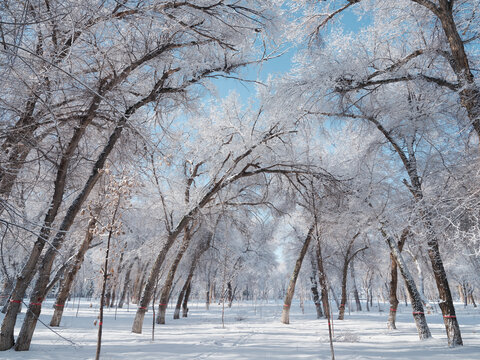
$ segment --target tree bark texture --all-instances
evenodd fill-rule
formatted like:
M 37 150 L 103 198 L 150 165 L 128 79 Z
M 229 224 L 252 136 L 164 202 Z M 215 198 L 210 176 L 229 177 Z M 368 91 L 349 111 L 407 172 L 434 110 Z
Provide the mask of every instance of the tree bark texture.
M 352 281 L 353 287 L 353 291 L 354 297 L 356 304 L 356 311 L 362 311 L 362 308 L 358 290 L 356 282 L 356 279 L 354 265 L 354 261 L 353 258 L 350 264 L 350 270 Z
M 352 254 L 354 243 L 356 239 L 360 234 L 359 232 L 354 235 L 352 239 L 349 241 L 346 252 L 344 255 L 344 262 L 342 272 L 341 298 L 341 302 L 339 306 L 339 311 L 338 320 L 344 320 L 345 309 L 347 298 L 347 280 L 349 264 L 358 253 L 366 249 L 366 247 L 359 249 Z
M 192 287 L 191 282 L 190 282 L 187 287 L 184 298 L 182 306 L 182 317 L 188 317 L 188 311 L 189 311 L 188 307 L 188 303 L 189 297 L 191 293 L 191 289 Z
M 130 283 L 130 279 L 131 271 L 133 267 L 136 260 L 136 257 L 130 264 L 127 269 L 124 280 L 123 285 L 123 289 L 121 295 L 119 299 L 118 306 L 119 308 L 123 308 L 123 307 L 126 297 Z
M 398 279 L 397 264 L 394 255 L 390 254 L 391 265 L 390 269 L 391 277 L 390 275 L 389 298 L 390 306 L 389 315 L 388 319 L 387 324 L 388 329 L 392 330 L 396 329 L 396 315 L 399 303 L 397 295 L 397 287 Z M 399 252 L 401 252 L 408 235 L 408 229 L 404 229 L 398 242 L 398 246 Z
M 98 180 L 101 176 L 100 170 L 103 168 L 108 157 L 112 151 L 123 130 L 130 113 L 121 119 L 112 133 L 108 141 L 93 167 L 91 174 L 84 186 L 82 190 L 77 196 L 69 207 L 56 235 L 44 256 L 41 265 L 38 278 L 31 296 L 30 304 L 15 347 L 16 351 L 24 351 L 29 349 L 34 330 L 35 330 L 37 319 L 41 311 L 41 304 L 46 295 L 46 290 L 49 282 L 50 272 L 59 249 L 63 246 L 65 238 L 77 215 Z
M 97 339 L 97 343 L 96 354 L 95 360 L 99 360 L 100 358 L 101 345 L 103 325 L 103 314 L 105 299 L 105 294 L 109 275 L 108 268 L 110 246 L 112 235 L 112 231 L 111 229 L 108 236 L 103 272 L 103 279 L 102 290 L 100 299 L 99 324 Z
M 431 335 L 425 316 L 422 301 L 412 276 L 408 269 L 395 240 L 387 235 L 386 240 L 388 245 L 398 267 L 405 281 L 406 287 L 411 299 L 411 303 L 413 312 L 412 312 L 415 322 L 420 340 L 430 339 Z
M 191 227 L 188 227 L 185 229 L 183 241 L 171 266 L 168 273 L 160 295 L 158 312 L 156 320 L 156 324 L 165 324 L 165 318 L 166 310 L 170 295 L 170 291 L 172 287 L 173 282 L 178 266 L 190 243 L 191 237 Z
M 321 304 L 320 297 L 318 289 L 317 276 L 318 271 L 317 270 L 317 262 L 315 258 L 314 251 L 310 251 L 310 259 L 312 271 L 312 275 L 310 276 L 311 288 L 312 295 L 316 310 L 317 315 L 317 319 L 322 318 L 323 316 L 322 306 Z
M 187 278 L 179 294 L 176 305 L 173 318 L 178 320 L 180 316 L 180 311 L 182 307 L 182 301 L 184 306 L 183 317 L 186 317 L 187 311 L 188 298 L 190 293 L 191 286 L 191 282 L 197 265 L 200 258 L 208 249 L 210 245 L 211 235 L 208 240 L 204 243 L 202 242 L 197 248 L 191 262 L 188 273 Z
M 289 315 L 291 303 L 294 295 L 295 287 L 296 283 L 305 255 L 306 254 L 312 238 L 314 229 L 314 226 L 312 225 L 309 230 L 298 257 L 296 262 L 294 268 L 285 297 L 284 302 L 282 313 L 281 322 L 285 324 L 289 324 Z
M 58 292 L 54 306 L 54 313 L 50 322 L 50 326 L 55 327 L 59 327 L 63 313 L 65 304 L 69 296 L 73 284 L 77 274 L 83 264 L 84 258 L 93 238 L 93 230 L 95 227 L 97 222 L 95 217 L 91 217 L 87 227 L 86 235 L 75 257 L 74 263 L 69 270 L 62 283 L 59 292 Z

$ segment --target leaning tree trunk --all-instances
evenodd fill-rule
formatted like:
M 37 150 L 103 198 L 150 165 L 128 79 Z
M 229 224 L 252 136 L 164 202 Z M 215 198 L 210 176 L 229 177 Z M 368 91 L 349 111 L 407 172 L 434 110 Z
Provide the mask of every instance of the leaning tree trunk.
M 191 293 L 191 287 L 192 289 L 191 282 L 190 282 L 187 287 L 184 298 L 182 306 L 182 317 L 188 317 L 188 305 L 189 297 Z
M 424 340 L 430 338 L 431 334 L 426 320 L 420 294 L 419 294 L 412 276 L 407 267 L 406 264 L 394 239 L 384 234 L 388 245 L 398 267 L 405 281 L 406 286 L 410 296 L 413 312 L 412 312 L 419 336 L 420 340 Z
M 164 284 L 161 293 L 159 301 L 160 301 L 156 321 L 157 324 L 165 324 L 165 318 L 166 310 L 169 299 L 170 293 L 177 268 L 190 243 L 191 237 L 191 227 L 187 227 L 185 230 L 183 241 L 179 250 L 171 266 Z
M 0 332 L 0 351 L 9 350 L 14 344 L 14 340 L 13 333 L 18 310 L 26 291 L 36 272 L 37 265 L 46 242 L 50 237 L 52 226 L 63 200 L 69 164 L 80 141 L 85 133 L 87 128 L 93 120 L 101 100 L 101 96 L 95 95 L 88 110 L 80 121 L 63 153 L 58 166 L 56 177 L 54 183 L 54 190 L 48 211 L 45 216 L 43 225 L 38 237 L 34 244 L 27 261 L 20 275 L 17 280 Z M 31 304 L 40 304 L 44 296 L 36 296 L 36 300 L 31 301 Z M 32 311 L 27 311 L 27 317 L 33 316 Z M 39 314 L 39 305 L 33 305 L 38 311 L 37 317 Z M 45 282 L 45 288 L 48 284 L 48 278 Z M 28 349 L 29 345 L 20 347 L 24 347 Z M 66 216 L 69 217 L 70 209 Z M 88 196 L 90 191 L 86 191 Z M 62 228 L 60 233 L 65 230 Z
M 290 308 L 294 293 L 295 289 L 296 282 L 306 253 L 310 244 L 313 234 L 314 226 L 312 225 L 309 230 L 296 262 L 289 284 L 284 301 L 282 313 L 281 322 L 285 324 L 289 324 L 289 316 Z
M 394 254 L 390 254 L 391 264 L 391 275 L 389 291 L 389 296 L 390 308 L 389 315 L 387 323 L 388 329 L 392 330 L 396 329 L 396 316 L 399 302 L 397 296 L 397 285 L 398 281 L 397 264 L 393 255 Z M 408 228 L 403 230 L 402 234 L 398 242 L 398 246 L 399 252 L 401 252 L 409 231 Z
M 69 207 L 51 244 L 44 256 L 41 265 L 38 278 L 35 284 L 31 297 L 29 306 L 20 332 L 15 347 L 15 351 L 24 351 L 29 349 L 38 318 L 41 312 L 41 308 L 42 302 L 45 297 L 51 271 L 54 261 L 59 249 L 63 246 L 66 236 L 78 213 L 95 185 L 102 174 L 100 170 L 104 167 L 105 163 L 113 149 L 123 130 L 128 119 L 136 109 L 137 104 L 126 111 L 126 115 L 122 117 L 111 134 L 107 143 L 98 157 L 93 167 L 90 175 L 83 188 Z
M 189 284 L 187 279 L 178 296 L 174 312 L 173 319 L 175 320 L 180 318 L 180 312 L 183 300 L 184 300 L 185 293 Z
M 188 317 L 186 316 L 187 310 L 187 305 L 191 287 L 191 283 L 198 261 L 203 254 L 207 251 L 210 246 L 212 236 L 209 236 L 207 241 L 200 243 L 196 250 L 191 263 L 186 281 L 180 292 L 176 305 L 173 318 L 178 320 L 180 316 L 180 310 L 182 306 L 182 302 L 183 300 L 184 308 L 183 317 Z
M 134 265 L 136 259 L 134 259 L 131 263 L 126 272 L 124 280 L 123 288 L 118 304 L 118 308 L 123 308 L 124 303 L 126 298 L 126 294 L 127 294 L 130 282 L 130 277 L 131 271 Z
M 92 216 L 88 224 L 86 234 L 84 240 L 79 249 L 75 257 L 74 263 L 68 272 L 62 283 L 61 287 L 57 295 L 56 300 L 54 306 L 54 313 L 52 317 L 50 322 L 50 326 L 54 327 L 58 327 L 60 324 L 64 309 L 64 307 L 69 295 L 74 281 L 77 274 L 83 263 L 85 254 L 89 247 L 93 238 L 93 231 L 96 225 L 96 220 L 95 216 Z
M 184 216 L 175 229 L 175 230 L 168 235 L 167 240 L 159 254 L 155 260 L 151 270 L 140 301 L 132 327 L 132 333 L 142 333 L 143 322 L 148 305 L 153 295 L 157 278 L 167 253 L 174 243 L 180 232 L 184 230 L 189 223 L 191 218 L 190 212 L 188 215 Z
M 466 109 L 469 118 L 476 133 L 480 138 L 480 91 L 476 83 L 475 78 L 471 70 L 467 54 L 465 50 L 464 43 L 458 31 L 454 17 L 454 8 L 451 1 L 445 0 L 438 0 L 438 6 L 425 0 L 425 3 L 431 3 L 427 7 L 439 18 L 451 51 L 451 56 L 449 56 L 449 62 L 458 79 L 461 90 L 459 93 L 462 106 Z M 448 334 L 450 329 L 452 337 L 451 342 L 449 336 L 449 343 L 451 346 L 462 345 L 461 338 L 459 333 L 455 335 L 454 324 L 446 325 Z M 451 309 L 447 305 L 445 312 L 448 313 Z M 448 319 L 456 319 L 454 316 Z M 439 274 L 439 279 L 443 276 Z M 449 295 L 444 294 L 446 298 Z
M 450 347 L 454 347 L 458 345 L 463 345 L 463 343 L 459 326 L 456 316 L 453 301 L 446 274 L 441 258 L 437 240 L 435 236 L 431 236 L 428 242 L 429 247 L 428 252 L 431 262 L 440 298 L 439 306 L 442 312 L 443 317 L 448 339 L 448 343 Z
M 412 142 L 407 143 L 407 153 L 402 149 L 392 136 L 390 132 L 379 123 L 375 121 L 376 128 L 383 133 L 385 137 L 391 144 L 399 156 L 410 179 L 410 184 L 406 182 L 415 202 L 419 205 L 420 213 L 420 218 L 424 221 L 424 225 L 427 235 L 428 255 L 429 255 L 440 299 L 440 306 L 444 320 L 449 346 L 453 347 L 459 345 L 463 345 L 460 329 L 456 318 L 454 305 L 438 245 L 438 240 L 435 229 L 433 225 L 431 213 L 426 209 L 424 204 L 425 200 L 423 194 L 421 178 L 418 174 L 416 157 Z M 441 3 L 446 1 L 440 0 Z

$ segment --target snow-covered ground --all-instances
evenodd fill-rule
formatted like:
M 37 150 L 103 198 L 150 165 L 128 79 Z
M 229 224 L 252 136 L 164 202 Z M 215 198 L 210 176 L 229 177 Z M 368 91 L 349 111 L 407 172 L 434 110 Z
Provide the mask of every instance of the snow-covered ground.
M 226 308 L 224 329 L 221 322 L 221 306 L 214 305 L 206 312 L 204 304 L 191 303 L 188 319 L 172 320 L 172 309 L 168 309 L 167 325 L 156 325 L 155 338 L 152 342 L 152 314 L 150 309 L 145 320 L 143 334 L 132 334 L 130 330 L 136 307 L 128 309 L 119 309 L 115 318 L 115 309 L 106 309 L 105 314 L 101 359 L 108 359 L 330 359 L 330 353 L 326 319 L 316 320 L 312 303 L 306 304 L 304 315 L 297 303 L 292 308 L 290 326 L 279 323 L 283 303 L 270 301 L 269 303 L 235 303 L 231 309 Z M 386 326 L 387 313 L 378 311 L 377 306 L 370 312 L 346 314 L 346 321 L 334 321 L 336 359 L 473 359 L 480 360 L 480 310 L 457 305 L 457 313 L 465 346 L 453 349 L 448 348 L 440 313 L 426 315 L 434 338 L 420 343 L 411 315 L 411 308 L 400 304 L 396 331 L 387 331 Z M 65 311 L 61 327 L 55 330 L 63 337 L 72 341 L 74 346 L 39 323 L 29 352 L 6 351 L 0 354 L 1 359 L 94 359 L 96 348 L 97 328 L 94 324 L 98 311 L 95 307 L 89 308 L 90 302 L 85 299 L 81 303 L 77 318 L 77 304 L 69 304 Z M 48 324 L 52 313 L 52 301 L 45 301 L 41 320 Z M 16 324 L 22 325 L 23 313 Z M 388 311 L 388 304 L 379 306 Z

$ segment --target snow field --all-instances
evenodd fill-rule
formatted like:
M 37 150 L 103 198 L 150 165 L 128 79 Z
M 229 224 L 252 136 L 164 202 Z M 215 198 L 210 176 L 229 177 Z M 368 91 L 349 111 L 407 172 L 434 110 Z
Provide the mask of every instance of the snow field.
M 167 308 L 167 325 L 156 325 L 154 342 L 152 339 L 152 313 L 150 308 L 145 319 L 143 334 L 134 334 L 130 331 L 136 307 L 118 309 L 115 320 L 115 309 L 105 309 L 101 358 L 106 359 L 313 359 L 330 359 L 327 324 L 325 319 L 316 320 L 313 303 L 306 303 L 304 315 L 296 302 L 291 308 L 290 325 L 281 324 L 280 319 L 283 303 L 271 301 L 255 304 L 251 302 L 235 303 L 231 309 L 225 308 L 225 329 L 221 326 L 221 306 L 213 303 L 207 312 L 203 302 L 191 304 L 188 318 L 172 319 L 173 309 Z M 386 330 L 387 312 L 379 312 L 377 306 L 370 312 L 346 312 L 346 321 L 334 321 L 334 343 L 336 359 L 467 359 L 480 359 L 480 310 L 457 305 L 457 313 L 465 346 L 452 349 L 448 348 L 442 319 L 439 313 L 426 315 L 434 339 L 420 342 L 412 319 L 410 306 L 400 305 L 397 318 L 397 331 Z M 98 306 L 89 307 L 90 303 L 87 299 L 82 299 L 77 317 L 77 304 L 67 304 L 61 326 L 55 330 L 60 335 L 72 341 L 75 345 L 69 343 L 39 323 L 29 352 L 8 351 L 0 354 L 2 359 L 94 359 L 96 349 L 97 327 L 94 323 L 98 312 Z M 44 302 L 41 319 L 47 325 L 53 312 L 53 300 Z M 16 333 L 21 325 L 24 313 L 18 319 Z M 388 310 L 388 304 L 380 305 L 383 310 Z

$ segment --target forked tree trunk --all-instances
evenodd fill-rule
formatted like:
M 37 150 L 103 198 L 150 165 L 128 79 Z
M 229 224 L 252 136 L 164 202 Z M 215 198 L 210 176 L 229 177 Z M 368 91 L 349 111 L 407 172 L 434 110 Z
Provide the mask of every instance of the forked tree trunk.
M 397 264 L 394 256 L 390 253 L 391 267 L 390 271 L 391 275 L 389 290 L 389 298 L 390 306 L 389 315 L 388 319 L 387 324 L 388 329 L 392 330 L 396 329 L 396 316 L 399 302 L 397 296 L 397 287 L 398 279 Z M 404 229 L 398 242 L 398 246 L 399 252 L 401 252 L 409 231 L 408 228 Z
M 345 308 L 347 300 L 347 279 L 349 264 L 360 251 L 367 249 L 367 247 L 362 247 L 364 248 L 359 249 L 352 253 L 354 243 L 356 239 L 360 234 L 359 232 L 353 236 L 353 237 L 350 241 L 347 247 L 347 250 L 344 256 L 344 262 L 342 272 L 341 300 L 339 307 L 339 311 L 338 320 L 344 320 Z
M 180 312 L 187 286 L 188 288 L 188 284 L 186 281 L 180 292 L 179 293 L 176 304 L 174 312 L 173 319 L 175 320 L 180 318 Z
M 53 327 L 58 327 L 60 324 L 64 309 L 65 304 L 68 298 L 76 276 L 83 263 L 85 254 L 89 247 L 93 238 L 93 230 L 96 225 L 96 219 L 93 215 L 89 221 L 84 239 L 75 257 L 74 263 L 68 271 L 67 275 L 65 276 L 60 289 L 57 295 L 54 307 L 54 312 L 49 325 Z
M 468 301 L 472 304 L 475 309 L 477 306 L 475 302 L 473 294 L 474 290 L 473 287 L 472 287 L 469 292 L 468 297 Z
M 180 311 L 183 301 L 184 307 L 183 317 L 188 317 L 186 316 L 187 310 L 187 305 L 191 287 L 191 283 L 198 261 L 205 251 L 207 251 L 210 246 L 212 236 L 209 236 L 208 241 L 200 243 L 196 250 L 191 263 L 188 274 L 187 278 L 182 288 L 178 297 L 175 309 L 173 319 L 179 319 L 180 315 Z
M 171 266 L 162 289 L 159 301 L 159 306 L 156 321 L 157 324 L 165 324 L 165 317 L 167 305 L 169 300 L 170 292 L 176 272 L 178 266 L 190 243 L 191 237 L 191 227 L 187 227 L 185 230 L 183 241 Z
M 184 216 L 173 232 L 168 235 L 167 240 L 159 254 L 155 260 L 147 280 L 136 314 L 132 327 L 132 333 L 142 333 L 142 330 L 145 313 L 152 297 L 158 275 L 167 253 L 174 243 L 180 232 L 183 231 L 190 221 L 191 216 Z
M 284 302 L 282 313 L 281 322 L 285 324 L 289 324 L 289 316 L 290 308 L 294 293 L 296 283 L 305 255 L 306 254 L 311 241 L 314 229 L 314 226 L 312 225 L 309 230 L 296 262 L 294 268 L 285 297 Z
M 157 257 L 153 265 L 140 302 L 140 306 L 138 307 L 132 328 L 132 332 L 141 334 L 146 307 L 151 299 L 157 278 L 167 253 L 174 243 L 179 235 L 191 222 L 197 215 L 213 198 L 217 193 L 235 181 L 249 175 L 242 171 L 232 176 L 226 174 L 213 183 L 205 194 L 196 204 L 191 210 L 182 217 L 173 230 L 169 232 L 166 242 Z M 236 158 L 233 167 L 228 171 L 231 173 L 242 159 L 251 154 L 254 149 L 257 145 L 247 150 Z M 189 181 L 193 181 L 192 177 Z
M 408 291 L 410 295 L 413 312 L 412 312 L 415 322 L 420 340 L 430 339 L 431 335 L 425 316 L 423 306 L 420 295 L 417 289 L 413 278 L 408 269 L 397 245 L 397 244 L 393 238 L 389 237 L 384 234 L 388 245 L 398 267 L 404 279 Z
M 48 86 L 49 81 L 48 70 L 40 78 L 38 83 L 32 85 L 28 98 L 18 120 L 13 127 L 9 129 L 1 146 L 1 150 L 8 156 L 7 167 L 0 167 L 0 197 L 7 201 L 20 171 L 24 165 L 28 155 L 35 145 L 41 141 L 41 137 L 47 134 L 36 137 L 35 132 L 42 126 L 35 114 L 36 106 L 40 98 L 37 93 L 38 90 Z M 52 61 L 50 65 L 54 67 L 61 63 L 70 53 L 69 49 L 74 45 L 75 40 L 66 42 L 55 51 Z M 93 101 L 87 114 L 81 123 L 79 127 L 88 126 L 89 115 L 94 114 L 98 105 L 99 98 L 95 97 L 96 101 Z M 43 46 L 39 43 L 36 47 L 35 54 L 41 57 L 43 54 Z M 0 214 L 2 214 L 4 208 L 0 204 Z

